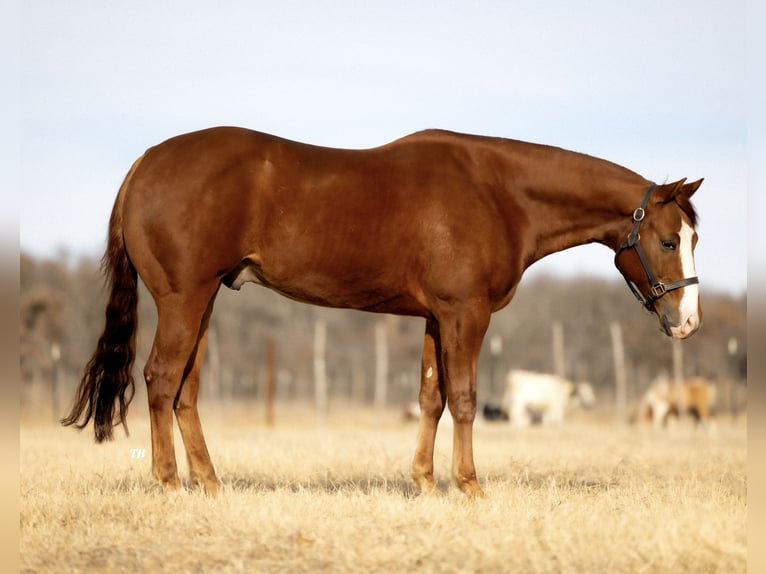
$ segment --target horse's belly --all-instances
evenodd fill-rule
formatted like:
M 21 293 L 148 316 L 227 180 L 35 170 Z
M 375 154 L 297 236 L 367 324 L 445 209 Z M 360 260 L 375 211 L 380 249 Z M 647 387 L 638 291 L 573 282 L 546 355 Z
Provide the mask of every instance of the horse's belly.
M 264 286 L 292 299 L 302 302 L 329 307 L 358 309 L 363 310 L 398 314 L 427 316 L 428 312 L 423 301 L 417 295 L 418 290 L 408 286 L 404 280 L 391 277 L 381 278 L 380 273 L 358 272 L 333 273 L 314 266 L 283 267 L 277 271 L 266 268 L 251 260 L 247 261 L 223 278 L 223 284 L 232 289 L 239 290 L 244 284 L 249 282 Z

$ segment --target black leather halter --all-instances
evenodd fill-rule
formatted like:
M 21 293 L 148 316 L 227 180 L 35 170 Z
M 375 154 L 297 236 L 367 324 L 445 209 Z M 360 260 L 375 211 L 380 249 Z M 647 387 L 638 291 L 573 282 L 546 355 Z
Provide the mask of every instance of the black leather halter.
M 644 297 L 637 285 L 621 272 L 631 290 L 642 305 L 652 312 L 654 302 L 664 296 L 667 292 L 687 286 L 700 283 L 697 276 L 682 279 L 668 283 L 662 283 L 656 276 L 640 242 L 640 226 L 645 217 L 645 210 L 652 193 L 656 188 L 656 184 L 652 183 L 644 194 L 641 204 L 633 213 L 633 227 L 625 240 L 615 254 L 615 265 L 620 254 L 625 250 L 631 248 L 635 250 L 641 262 L 650 285 L 650 292 L 648 297 Z

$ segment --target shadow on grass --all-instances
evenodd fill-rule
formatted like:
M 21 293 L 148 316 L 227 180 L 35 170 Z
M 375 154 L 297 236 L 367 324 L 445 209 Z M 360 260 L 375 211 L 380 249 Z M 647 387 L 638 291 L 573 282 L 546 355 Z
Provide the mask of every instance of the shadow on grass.
M 502 484 L 530 490 L 548 490 L 555 488 L 561 491 L 594 493 L 605 492 L 620 486 L 620 481 L 616 475 L 594 476 L 579 476 L 575 473 L 545 473 L 524 471 L 506 474 L 491 474 L 487 476 L 487 482 L 491 484 Z
M 323 476 L 293 480 L 287 477 L 277 479 L 258 475 L 223 475 L 219 477 L 224 491 L 241 492 L 271 492 L 282 491 L 318 493 L 356 493 L 366 495 L 384 493 L 398 495 L 406 499 L 416 498 L 419 494 L 419 490 L 411 480 L 405 476 L 395 477 L 371 476 Z M 82 494 L 107 494 L 154 495 L 167 492 L 150 476 L 141 477 L 133 476 L 101 476 L 81 486 Z M 201 492 L 201 487 L 192 483 L 188 478 L 182 478 L 183 490 L 188 493 Z M 448 490 L 450 484 L 447 480 L 436 484 L 442 493 Z
M 374 476 L 346 476 L 338 477 L 329 475 L 298 480 L 291 480 L 287 478 L 279 479 L 254 475 L 223 475 L 221 479 L 223 486 L 234 491 L 255 491 L 270 492 L 282 490 L 287 490 L 297 493 L 301 492 L 322 493 L 356 493 L 368 495 L 382 492 L 401 496 L 408 499 L 418 497 L 419 490 L 413 482 L 405 476 L 392 477 Z M 445 482 L 438 485 L 440 490 L 446 491 L 449 483 Z
M 405 499 L 416 499 L 420 493 L 419 489 L 409 477 L 403 474 L 396 476 L 379 476 L 358 475 L 336 476 L 329 474 L 298 479 L 287 477 L 273 477 L 255 474 L 224 474 L 220 478 L 223 490 L 235 492 L 269 492 L 284 491 L 329 494 L 337 493 L 369 495 L 383 493 L 397 495 Z M 548 490 L 552 488 L 562 491 L 589 493 L 605 492 L 619 486 L 620 482 L 615 476 L 593 477 L 583 477 L 572 474 L 519 472 L 506 474 L 494 473 L 485 476 L 481 482 L 487 488 L 514 488 L 534 490 Z M 83 486 L 90 493 L 156 494 L 166 492 L 152 477 L 131 475 L 106 477 L 100 475 L 97 480 Z M 455 486 L 449 479 L 437 480 L 437 489 L 443 495 Z M 187 477 L 181 480 L 185 492 L 200 492 L 200 487 L 191 483 Z

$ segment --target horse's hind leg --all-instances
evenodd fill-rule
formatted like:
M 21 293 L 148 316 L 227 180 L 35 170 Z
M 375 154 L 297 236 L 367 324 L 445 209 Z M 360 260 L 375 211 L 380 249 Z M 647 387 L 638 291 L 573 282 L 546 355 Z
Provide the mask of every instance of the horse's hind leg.
M 197 345 L 193 355 L 191 367 L 183 381 L 181 389 L 176 401 L 175 412 L 185 449 L 192 483 L 203 486 L 208 494 L 214 495 L 218 492 L 219 484 L 208 451 L 202 430 L 197 407 L 197 402 L 200 380 L 200 372 L 206 348 L 209 318 L 213 307 L 214 298 L 209 301 L 208 308 L 203 318 Z
M 435 320 L 427 320 L 422 357 L 420 391 L 419 395 L 420 417 L 416 451 L 412 462 L 412 477 L 416 484 L 420 487 L 421 493 L 436 493 L 436 488 L 433 475 L 433 460 L 435 439 L 438 422 L 443 413 L 446 401 L 446 389 L 444 385 L 440 357 L 439 329 L 438 324 Z
M 194 356 L 200 336 L 201 325 L 210 301 L 217 288 L 217 284 L 208 288 L 185 294 L 173 293 L 155 299 L 158 311 L 158 324 L 150 357 L 144 369 L 147 388 L 151 428 L 152 452 L 152 470 L 155 477 L 162 485 L 170 489 L 179 489 L 181 485 L 178 475 L 173 442 L 173 407 L 184 377 L 194 365 Z

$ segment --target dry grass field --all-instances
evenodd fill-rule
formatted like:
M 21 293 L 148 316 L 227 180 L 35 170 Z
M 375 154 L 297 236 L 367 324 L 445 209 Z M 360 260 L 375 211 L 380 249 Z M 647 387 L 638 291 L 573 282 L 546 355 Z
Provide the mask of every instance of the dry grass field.
M 665 433 L 581 419 L 559 429 L 539 428 L 512 430 L 505 424 L 476 423 L 475 460 L 488 498 L 469 501 L 450 484 L 451 428 L 443 427 L 437 440 L 436 471 L 442 493 L 440 497 L 417 497 L 409 480 L 409 466 L 416 435 L 416 424 L 400 422 L 394 411 L 381 418 L 355 408 L 333 408 L 326 427 L 318 430 L 311 410 L 280 405 L 277 428 L 265 428 L 260 414 L 235 407 L 202 409 L 209 446 L 225 489 L 215 500 L 193 490 L 184 495 L 164 495 L 150 480 L 149 425 L 142 412 L 131 412 L 129 439 L 120 430 L 114 443 L 96 446 L 89 428 L 82 433 L 27 418 L 21 428 L 21 558 L 22 572 L 553 572 L 593 573 L 712 572 L 733 573 L 746 571 L 746 425 L 721 420 L 714 435 L 682 425 Z M 131 449 L 146 449 L 146 458 L 131 458 Z M 177 447 L 182 474 L 186 469 L 178 436 Z

